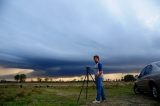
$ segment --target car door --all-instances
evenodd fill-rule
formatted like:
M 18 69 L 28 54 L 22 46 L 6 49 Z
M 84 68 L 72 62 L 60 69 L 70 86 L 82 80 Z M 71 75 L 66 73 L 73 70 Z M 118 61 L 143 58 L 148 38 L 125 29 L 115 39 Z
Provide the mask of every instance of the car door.
M 150 89 L 149 84 L 150 78 L 151 80 L 151 75 L 153 67 L 152 65 L 148 65 L 145 70 L 144 73 L 142 80 L 143 86 L 144 87 L 143 90 L 145 91 L 149 91 Z
M 142 91 L 148 91 L 149 89 L 148 83 L 150 78 L 150 76 L 149 76 L 152 70 L 152 65 L 149 65 L 145 67 L 142 71 L 140 75 L 139 74 L 138 83 L 137 84 Z
M 137 81 L 137 85 L 142 91 L 144 89 L 144 85 L 143 81 L 144 73 L 146 69 L 146 67 L 143 69 L 142 70 L 139 76 L 138 77 Z
M 159 62 L 155 64 L 157 66 L 155 70 L 154 71 L 153 77 L 152 78 L 155 82 L 159 89 L 160 89 L 160 62 Z

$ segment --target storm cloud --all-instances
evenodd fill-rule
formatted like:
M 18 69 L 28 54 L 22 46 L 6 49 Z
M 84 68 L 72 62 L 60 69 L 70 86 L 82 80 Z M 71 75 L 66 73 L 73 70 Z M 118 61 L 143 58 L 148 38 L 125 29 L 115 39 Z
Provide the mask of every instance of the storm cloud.
M 101 56 L 101 60 L 104 65 L 105 71 L 103 72 L 120 72 L 138 70 L 142 68 L 145 65 L 151 62 L 160 60 L 160 30 L 159 32 L 160 24 L 160 2 L 157 0 L 128 0 L 87 0 L 89 1 L 83 0 L 77 1 L 69 0 L 65 1 L 65 0 L 16 0 L 12 1 L 8 0 L 1 0 L 0 3 L 0 66 L 14 68 L 26 68 L 36 70 L 32 74 L 33 76 L 39 75 L 56 76 L 67 75 L 79 75 L 83 74 L 84 66 L 89 65 L 93 65 L 92 58 L 93 55 L 97 54 Z

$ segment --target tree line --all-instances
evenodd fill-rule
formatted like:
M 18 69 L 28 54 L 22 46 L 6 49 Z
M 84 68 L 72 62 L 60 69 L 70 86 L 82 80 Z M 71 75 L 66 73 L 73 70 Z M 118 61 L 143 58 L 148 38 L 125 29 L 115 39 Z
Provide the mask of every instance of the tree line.
M 18 82 L 25 82 L 27 77 L 25 74 L 18 74 L 16 75 L 15 75 L 14 79 Z M 135 81 L 136 80 L 135 76 L 131 75 L 127 74 L 129 75 L 125 75 L 121 80 L 122 81 L 128 82 L 129 81 Z M 47 77 L 43 80 L 46 82 L 50 81 L 48 80 L 52 81 L 52 79 Z M 38 77 L 37 80 L 37 82 L 42 82 L 42 78 Z M 76 81 L 75 79 L 74 81 Z M 32 82 L 32 81 L 31 80 L 31 82 Z

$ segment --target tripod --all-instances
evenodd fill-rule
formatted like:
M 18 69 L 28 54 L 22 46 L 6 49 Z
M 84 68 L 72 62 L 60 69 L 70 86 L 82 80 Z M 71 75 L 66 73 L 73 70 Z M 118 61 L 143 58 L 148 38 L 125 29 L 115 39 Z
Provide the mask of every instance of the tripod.
M 86 101 L 88 97 L 88 89 L 89 75 L 90 75 L 94 83 L 95 83 L 95 81 L 90 72 L 88 71 L 92 69 L 90 67 L 86 67 L 86 74 L 84 79 L 83 82 L 81 90 L 77 100 L 77 105 L 78 105 L 81 94 L 84 87 L 86 81 L 87 86 L 86 84 Z

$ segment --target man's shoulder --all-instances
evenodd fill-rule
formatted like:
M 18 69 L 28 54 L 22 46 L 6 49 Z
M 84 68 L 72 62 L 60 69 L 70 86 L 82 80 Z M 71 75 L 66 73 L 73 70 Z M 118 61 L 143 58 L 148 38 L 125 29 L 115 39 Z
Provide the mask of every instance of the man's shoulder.
M 102 67 L 102 64 L 100 63 L 98 63 L 98 67 L 101 71 Z
M 99 62 L 98 65 L 102 65 L 103 64 Z

